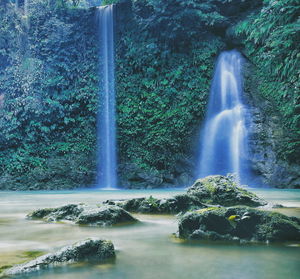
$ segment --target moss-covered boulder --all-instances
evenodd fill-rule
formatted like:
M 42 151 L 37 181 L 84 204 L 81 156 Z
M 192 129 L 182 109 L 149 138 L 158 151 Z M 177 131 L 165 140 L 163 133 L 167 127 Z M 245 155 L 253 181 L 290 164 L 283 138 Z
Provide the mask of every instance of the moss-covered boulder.
M 230 176 L 215 175 L 213 176 L 209 176 L 202 179 L 198 179 L 187 191 L 188 194 L 198 198 L 201 202 L 211 204 L 218 204 L 224 206 L 244 205 L 253 207 L 266 205 L 268 203 L 253 193 L 243 188 L 239 187 L 236 181 Z
M 244 242 L 242 241 L 267 242 L 300 241 L 300 219 L 293 217 L 288 217 L 282 214 L 273 212 L 260 210 L 247 207 L 235 207 L 223 208 L 209 208 L 187 213 L 179 218 L 179 237 L 187 239 L 212 240 L 226 240 Z
M 28 214 L 26 218 L 33 219 L 41 219 L 47 222 L 64 221 L 71 221 L 77 224 L 85 225 L 100 226 L 109 226 L 117 224 L 126 223 L 130 223 L 139 221 L 129 213 L 122 208 L 114 205 L 106 205 L 98 207 L 87 206 L 80 204 L 70 204 L 61 207 L 55 208 L 45 208 L 36 210 Z
M 14 275 L 18 275 L 27 273 L 42 269 L 45 269 L 53 265 L 60 265 L 68 263 L 80 262 L 85 261 L 100 262 L 107 259 L 112 258 L 115 256 L 114 246 L 113 246 L 112 242 L 104 240 L 96 239 L 89 239 L 67 246 L 54 253 L 50 253 L 37 258 L 27 263 L 17 265 L 5 271 L 4 271 L 3 275 L 9 276 Z

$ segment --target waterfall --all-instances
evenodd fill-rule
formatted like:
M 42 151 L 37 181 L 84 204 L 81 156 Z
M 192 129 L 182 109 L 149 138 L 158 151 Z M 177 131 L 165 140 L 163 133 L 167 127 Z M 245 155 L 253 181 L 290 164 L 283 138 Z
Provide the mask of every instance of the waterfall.
M 99 34 L 99 43 L 100 51 L 99 55 L 100 67 L 99 71 L 100 83 L 100 92 L 99 90 L 100 102 L 97 123 L 98 128 L 97 135 L 98 146 L 97 153 L 97 186 L 101 188 L 115 188 L 117 185 L 117 178 L 116 169 L 117 165 L 116 160 L 116 142 L 115 97 L 114 58 L 114 5 L 100 6 L 97 12 L 97 18 Z
M 27 18 L 28 17 L 29 5 L 30 4 L 29 1 L 31 0 L 24 0 L 24 14 Z
M 242 101 L 243 90 L 242 79 L 242 67 L 243 59 L 240 53 L 235 50 L 222 52 L 218 58 L 212 83 L 207 113 L 200 141 L 200 148 L 198 164 L 196 172 L 197 177 L 203 177 L 208 175 L 219 174 L 235 173 L 240 180 L 246 178 L 248 170 L 246 161 L 247 153 L 247 134 L 246 123 L 247 113 L 246 108 Z

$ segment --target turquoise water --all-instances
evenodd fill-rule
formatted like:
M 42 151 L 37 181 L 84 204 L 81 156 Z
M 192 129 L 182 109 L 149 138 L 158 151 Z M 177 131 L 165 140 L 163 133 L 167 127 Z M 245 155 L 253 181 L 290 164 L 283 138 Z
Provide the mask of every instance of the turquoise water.
M 95 279 L 102 278 L 146 279 L 151 278 L 160 279 L 199 278 L 203 279 L 226 278 L 252 278 L 282 278 L 286 279 L 300 278 L 300 244 L 294 243 L 287 245 L 252 245 L 248 246 L 232 245 L 184 243 L 171 236 L 177 229 L 177 218 L 172 216 L 144 215 L 140 214 L 134 215 L 143 222 L 133 225 L 105 228 L 85 227 L 69 224 L 49 224 L 39 221 L 26 220 L 24 215 L 35 208 L 57 206 L 73 202 L 83 202 L 91 204 L 96 204 L 108 199 L 115 199 L 146 196 L 163 197 L 171 196 L 184 190 L 119 190 L 117 191 L 95 191 L 11 192 L 0 192 L 0 266 L 6 264 L 9 260 L 14 261 L 22 252 L 30 250 L 40 250 L 46 252 L 54 251 L 58 248 L 88 237 L 95 237 L 113 240 L 117 251 L 116 261 L 98 265 L 91 265 L 83 263 L 55 268 L 32 274 L 21 278 L 60 278 L 64 279 L 85 278 Z M 300 190 L 282 190 L 260 189 L 255 191 L 261 196 L 275 203 L 280 203 L 290 208 L 276 210 L 291 216 L 300 217 Z

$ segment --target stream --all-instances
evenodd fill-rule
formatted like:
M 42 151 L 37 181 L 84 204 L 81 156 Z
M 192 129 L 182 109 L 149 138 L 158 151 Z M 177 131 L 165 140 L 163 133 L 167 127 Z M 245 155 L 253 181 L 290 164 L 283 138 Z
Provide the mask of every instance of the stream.
M 105 191 L 93 190 L 71 191 L 4 192 L 0 192 L 0 266 L 12 264 L 22 261 L 22 253 L 29 251 L 35 251 L 52 252 L 61 247 L 89 237 L 94 237 L 112 240 L 116 249 L 116 259 L 99 265 L 80 263 L 60 267 L 56 267 L 30 274 L 21 278 L 65 279 L 84 278 L 94 279 L 98 278 L 129 279 L 180 279 L 185 278 L 190 279 L 199 278 L 204 279 L 225 278 L 231 279 L 238 278 L 273 279 L 282 278 L 287 279 L 300 278 L 300 247 L 298 243 L 263 245 L 246 245 L 203 243 L 188 243 L 179 240 L 172 235 L 177 231 L 177 223 L 176 216 L 158 215 L 134 214 L 141 222 L 136 224 L 103 228 L 82 226 L 66 223 L 45 223 L 41 221 L 25 219 L 26 214 L 35 209 L 45 207 L 55 207 L 70 203 L 78 203 L 97 204 L 108 199 L 119 199 L 148 196 L 160 198 L 167 197 L 183 192 L 184 190 L 166 189 L 168 190 L 123 190 Z M 263 198 L 274 203 L 280 203 L 288 208 L 273 209 L 286 215 L 300 217 L 300 190 L 258 189 L 250 189 Z

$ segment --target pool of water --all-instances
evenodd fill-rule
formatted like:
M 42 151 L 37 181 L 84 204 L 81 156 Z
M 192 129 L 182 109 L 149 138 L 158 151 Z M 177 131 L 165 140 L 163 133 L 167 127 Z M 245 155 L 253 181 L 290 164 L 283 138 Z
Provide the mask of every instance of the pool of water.
M 96 204 L 109 199 L 117 199 L 148 196 L 161 197 L 168 197 L 184 191 L 180 190 L 169 189 L 163 190 L 71 191 L 9 192 L 0 192 L 0 266 L 13 263 L 20 262 L 20 255 L 25 251 L 39 250 L 47 252 L 54 251 L 61 247 L 89 237 L 94 237 L 112 240 L 115 246 L 117 255 L 115 261 L 97 265 L 92 265 L 83 263 L 53 268 L 25 276 L 21 278 L 68 279 L 84 278 L 145 279 L 151 278 L 160 279 L 195 279 L 234 278 L 251 279 L 268 278 L 272 279 L 281 278 L 287 279 L 300 278 L 300 250 L 299 243 L 284 245 L 241 245 L 205 243 L 183 243 L 171 235 L 177 231 L 177 221 L 175 216 L 167 216 L 136 214 L 135 216 L 142 222 L 134 225 L 119 226 L 107 228 L 83 227 L 71 224 L 48 224 L 41 221 L 26 220 L 25 215 L 32 210 L 43 207 L 52 207 L 66 204 L 83 202 L 90 204 Z M 289 207 L 275 210 L 291 216 L 300 217 L 300 190 L 252 189 L 259 195 L 272 202 Z

